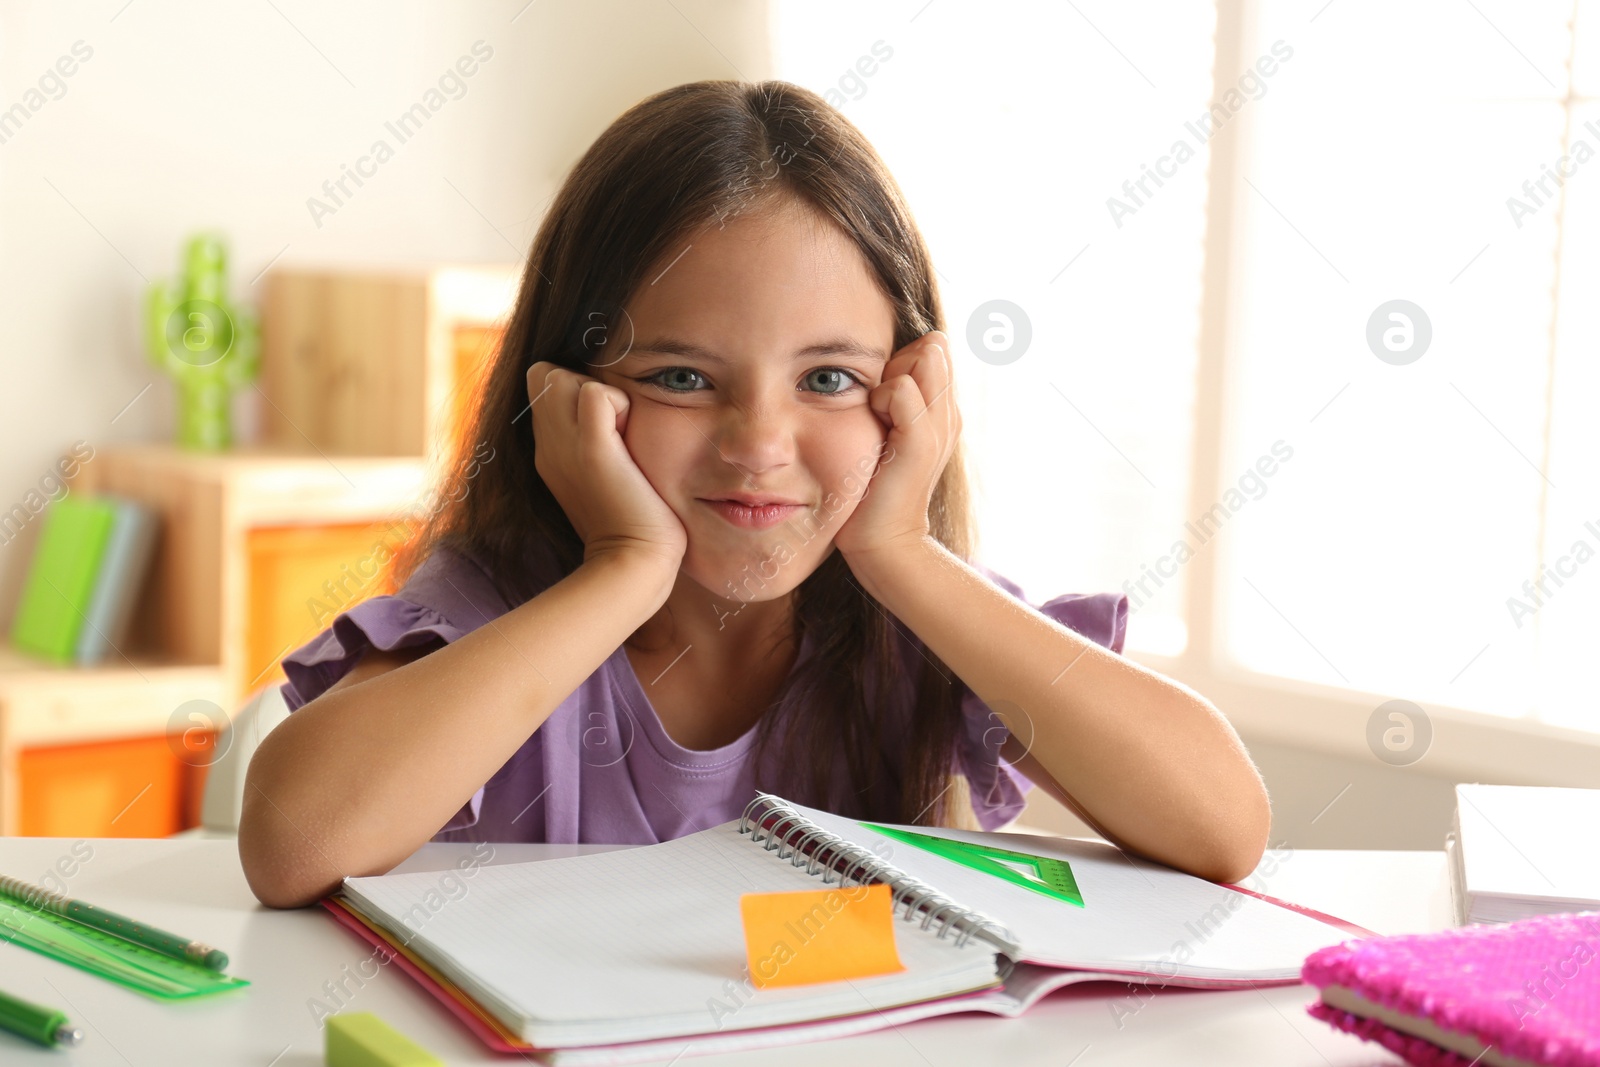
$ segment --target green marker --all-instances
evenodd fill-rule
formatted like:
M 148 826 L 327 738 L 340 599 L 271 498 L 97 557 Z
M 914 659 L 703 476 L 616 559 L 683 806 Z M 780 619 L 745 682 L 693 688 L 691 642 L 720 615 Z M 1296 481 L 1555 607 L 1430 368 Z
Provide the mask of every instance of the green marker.
M 0 1027 L 46 1047 L 61 1045 L 77 1045 L 83 1038 L 82 1032 L 68 1024 L 66 1017 L 62 1012 L 37 1005 L 0 993 Z
M 197 964 L 213 971 L 224 971 L 229 961 L 225 953 L 202 943 L 178 936 L 50 890 L 0 875 L 0 895 L 104 932 L 176 959 Z

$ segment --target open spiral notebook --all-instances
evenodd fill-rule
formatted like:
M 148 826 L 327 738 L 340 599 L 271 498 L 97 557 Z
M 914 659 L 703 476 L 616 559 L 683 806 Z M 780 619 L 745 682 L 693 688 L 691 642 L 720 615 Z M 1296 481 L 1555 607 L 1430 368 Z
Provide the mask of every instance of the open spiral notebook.
M 856 821 L 760 792 L 739 819 L 660 844 L 570 858 L 484 866 L 446 886 L 440 871 L 350 878 L 325 903 L 346 926 L 384 950 L 496 1049 L 543 1052 L 555 1064 L 603 1064 L 759 1047 L 863 1032 L 933 1015 L 975 1010 L 1013 1017 L 1062 984 L 1096 979 L 1213 988 L 1298 982 L 1304 958 L 1319 948 L 1371 931 L 1245 889 L 1207 882 L 1096 842 Z M 895 903 L 895 937 L 903 972 L 802 986 L 756 987 L 750 983 L 739 895 L 885 882 Z

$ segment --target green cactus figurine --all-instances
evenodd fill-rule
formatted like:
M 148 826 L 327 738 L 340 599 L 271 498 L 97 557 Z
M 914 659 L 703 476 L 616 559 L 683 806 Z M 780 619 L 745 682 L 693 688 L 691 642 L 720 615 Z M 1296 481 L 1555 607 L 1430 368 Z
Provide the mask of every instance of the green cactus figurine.
M 179 444 L 188 450 L 223 451 L 231 447 L 230 393 L 255 381 L 259 371 L 259 337 L 257 321 L 251 313 L 230 303 L 227 290 L 227 251 L 223 239 L 214 233 L 192 236 L 185 251 L 184 273 L 175 283 L 158 281 L 150 286 L 146 307 L 146 342 L 152 362 L 172 376 L 178 388 Z

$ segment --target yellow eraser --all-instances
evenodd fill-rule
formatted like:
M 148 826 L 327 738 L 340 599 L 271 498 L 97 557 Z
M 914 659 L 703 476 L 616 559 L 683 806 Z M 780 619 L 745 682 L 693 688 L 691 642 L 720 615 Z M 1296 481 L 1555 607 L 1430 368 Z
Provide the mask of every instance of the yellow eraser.
M 442 1061 L 371 1013 L 339 1013 L 326 1020 L 325 1064 L 329 1067 L 443 1067 Z

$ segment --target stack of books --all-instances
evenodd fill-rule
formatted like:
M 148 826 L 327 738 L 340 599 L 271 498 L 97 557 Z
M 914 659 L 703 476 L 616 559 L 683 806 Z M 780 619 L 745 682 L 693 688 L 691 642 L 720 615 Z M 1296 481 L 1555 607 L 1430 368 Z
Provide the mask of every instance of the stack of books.
M 1600 789 L 1463 784 L 1456 786 L 1457 810 L 1446 844 L 1456 925 L 1510 922 L 1539 915 L 1600 909 L 1600 854 L 1591 845 L 1594 826 L 1600 825 Z
M 151 564 L 159 520 L 151 508 L 114 494 L 63 497 L 49 508 L 29 567 L 11 632 L 11 644 L 20 650 L 56 663 L 90 665 L 100 663 L 125 644 L 130 617 Z

